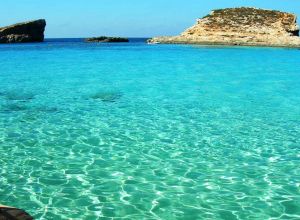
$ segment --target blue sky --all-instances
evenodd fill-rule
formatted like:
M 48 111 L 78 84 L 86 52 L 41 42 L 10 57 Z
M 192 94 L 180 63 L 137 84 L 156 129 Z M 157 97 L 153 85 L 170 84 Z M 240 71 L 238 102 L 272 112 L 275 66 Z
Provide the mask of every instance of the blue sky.
M 13 23 L 41 18 L 47 19 L 46 37 L 86 37 L 103 35 L 137 37 L 148 37 L 160 35 L 174 35 L 178 34 L 188 27 L 194 24 L 196 19 L 205 15 L 212 9 L 230 7 L 248 6 L 281 10 L 296 13 L 300 18 L 300 0 L 199 0 L 12 0 L 1 1 L 0 26 L 8 25 Z

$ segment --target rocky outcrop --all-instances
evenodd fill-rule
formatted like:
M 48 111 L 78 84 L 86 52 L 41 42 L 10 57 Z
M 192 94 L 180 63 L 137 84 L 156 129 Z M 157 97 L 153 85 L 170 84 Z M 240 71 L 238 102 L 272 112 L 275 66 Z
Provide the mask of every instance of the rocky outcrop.
M 116 37 L 112 37 L 100 36 L 102 37 L 86 38 L 85 41 L 87 42 L 91 42 L 106 43 L 112 43 L 125 42 L 129 42 L 129 39 L 127 38 Z
M 46 24 L 46 22 L 43 18 L 39 20 L 32 21 L 20 23 L 5 27 L 0 28 L 0 43 L 18 43 L 37 42 L 43 42 L 44 40 L 44 32 Z
M 296 16 L 293 14 L 277 11 L 243 7 L 241 8 L 233 8 L 214 10 L 208 15 L 198 20 L 196 24 L 182 33 L 181 35 L 173 37 L 156 37 L 149 40 L 148 43 L 167 43 L 190 44 L 217 45 L 234 45 L 257 46 L 268 46 L 291 47 L 300 47 L 299 28 L 296 22 Z

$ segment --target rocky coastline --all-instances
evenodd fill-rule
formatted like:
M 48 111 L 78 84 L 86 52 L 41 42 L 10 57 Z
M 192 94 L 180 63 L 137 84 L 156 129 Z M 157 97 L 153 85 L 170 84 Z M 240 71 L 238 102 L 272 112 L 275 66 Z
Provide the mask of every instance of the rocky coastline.
M 215 10 L 208 15 L 198 20 L 196 24 L 182 33 L 181 35 L 168 37 L 155 37 L 149 40 L 148 43 L 159 44 L 188 44 L 211 45 L 230 45 L 253 46 L 291 47 L 295 47 L 300 48 L 299 27 L 296 22 L 297 18 L 294 14 L 272 10 L 268 10 L 253 8 L 241 7 L 243 8 L 231 8 Z
M 38 20 L 37 20 L 26 22 L 19 23 L 12 25 L 0 28 L 0 43 L 20 43 L 39 42 L 43 42 L 44 40 L 44 33 L 46 25 L 46 21 L 44 19 L 40 19 Z

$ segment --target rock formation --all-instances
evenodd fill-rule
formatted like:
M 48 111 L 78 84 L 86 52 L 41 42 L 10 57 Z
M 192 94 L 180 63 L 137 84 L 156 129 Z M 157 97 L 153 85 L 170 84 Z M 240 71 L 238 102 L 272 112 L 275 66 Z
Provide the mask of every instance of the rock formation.
M 129 42 L 128 38 L 115 37 L 111 37 L 101 36 L 102 37 L 86 38 L 85 41 L 88 42 L 93 42 L 108 43 L 124 42 Z
M 241 8 L 232 8 L 215 10 L 210 14 L 197 21 L 197 24 L 183 32 L 180 36 L 168 37 L 156 37 L 149 40 L 148 43 L 167 43 L 190 44 L 217 45 L 234 45 L 257 46 L 267 46 L 290 47 L 300 47 L 299 28 L 296 22 L 296 16 L 293 14 L 277 11 L 243 7 Z
M 36 42 L 40 42 L 44 41 L 44 32 L 46 24 L 46 22 L 44 19 L 43 19 L 32 21 L 20 23 L 0 28 L 0 43 L 17 43 Z

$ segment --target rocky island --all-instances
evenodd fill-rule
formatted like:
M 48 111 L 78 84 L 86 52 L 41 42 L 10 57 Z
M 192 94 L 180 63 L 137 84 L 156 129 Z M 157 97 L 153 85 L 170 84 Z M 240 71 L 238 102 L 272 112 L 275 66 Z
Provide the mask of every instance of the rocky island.
M 43 18 L 38 20 L 20 23 L 0 28 L 0 43 L 19 43 L 38 42 L 43 42 L 44 40 L 44 32 L 46 24 L 46 22 Z
M 296 21 L 296 17 L 294 14 L 277 11 L 245 7 L 239 8 L 231 8 L 214 10 L 208 15 L 198 20 L 196 24 L 182 33 L 182 35 L 170 37 L 155 37 L 147 41 L 150 43 L 183 44 L 221 45 L 233 45 L 256 46 L 294 47 L 300 47 L 299 28 Z
M 100 37 L 87 38 L 86 37 L 85 42 L 89 42 L 106 43 L 116 43 L 125 42 L 129 42 L 129 39 L 128 38 L 114 37 L 110 37 L 102 36 Z

